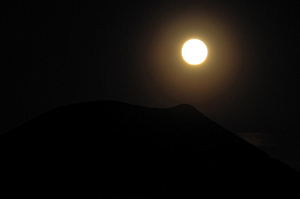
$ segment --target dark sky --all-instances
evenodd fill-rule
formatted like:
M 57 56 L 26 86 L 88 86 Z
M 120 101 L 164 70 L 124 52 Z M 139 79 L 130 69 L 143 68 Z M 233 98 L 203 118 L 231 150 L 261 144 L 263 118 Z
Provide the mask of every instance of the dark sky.
M 297 2 L 277 1 L 268 4 L 261 1 L 190 1 L 108 1 L 104 3 L 88 3 L 84 1 L 51 1 L 47 2 L 14 1 L 2 6 L 1 17 L 1 64 L 0 69 L 1 101 L 0 110 L 1 132 L 8 130 L 54 107 L 86 101 L 108 99 L 153 107 L 168 107 L 182 103 L 187 103 L 196 107 L 199 111 L 231 131 L 238 132 L 249 132 L 276 131 L 286 133 L 299 133 L 300 114 L 299 97 L 300 76 L 299 61 L 299 39 L 298 28 L 300 19 Z M 197 67 L 191 67 L 182 60 L 180 52 L 184 42 L 191 38 L 201 39 L 208 46 L 208 56 L 205 62 Z

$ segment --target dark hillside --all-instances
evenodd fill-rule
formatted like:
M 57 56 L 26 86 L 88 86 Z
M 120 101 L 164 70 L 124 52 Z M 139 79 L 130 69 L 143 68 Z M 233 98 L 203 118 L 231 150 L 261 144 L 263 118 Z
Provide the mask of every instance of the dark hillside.
M 1 136 L 2 178 L 1 183 L 1 193 L 23 196 L 35 196 L 43 198 L 59 196 L 72 197 L 76 196 L 101 198 L 114 196 L 118 198 L 184 198 L 222 196 L 253 197 L 257 198 L 279 196 L 287 198 L 295 196 L 298 192 L 300 176 L 297 172 L 278 161 L 271 158 L 266 154 L 204 116 L 193 107 L 185 104 L 165 109 L 149 108 L 112 101 L 96 101 L 56 108 L 43 114 L 13 130 Z

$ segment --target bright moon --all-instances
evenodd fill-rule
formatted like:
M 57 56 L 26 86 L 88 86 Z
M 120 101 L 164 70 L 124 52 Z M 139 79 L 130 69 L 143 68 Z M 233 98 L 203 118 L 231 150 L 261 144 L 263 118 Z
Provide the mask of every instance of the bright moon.
M 197 39 L 193 39 L 189 40 L 183 45 L 182 50 L 182 55 L 184 60 L 188 63 L 192 65 L 197 65 L 201 63 L 206 59 L 207 55 L 207 48 L 205 44 L 201 41 Z

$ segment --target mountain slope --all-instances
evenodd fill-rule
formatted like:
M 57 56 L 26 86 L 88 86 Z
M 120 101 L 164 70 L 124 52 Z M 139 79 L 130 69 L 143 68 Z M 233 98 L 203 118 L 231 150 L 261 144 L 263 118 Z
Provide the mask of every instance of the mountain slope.
M 299 174 L 279 161 L 272 159 L 266 154 L 204 116 L 193 107 L 185 104 L 165 109 L 149 108 L 113 101 L 96 101 L 60 107 L 49 111 L 11 131 L 1 136 L 1 151 L 3 159 L 2 170 L 4 178 L 1 189 L 6 193 L 24 195 L 35 195 L 43 197 L 51 197 L 64 195 L 68 197 L 78 196 L 91 197 L 133 197 L 141 198 L 146 197 L 168 197 L 177 198 L 186 197 L 190 198 L 203 196 L 210 197 L 215 196 L 262 197 L 280 196 L 285 197 L 291 197 L 297 194 L 297 189 L 299 185 Z

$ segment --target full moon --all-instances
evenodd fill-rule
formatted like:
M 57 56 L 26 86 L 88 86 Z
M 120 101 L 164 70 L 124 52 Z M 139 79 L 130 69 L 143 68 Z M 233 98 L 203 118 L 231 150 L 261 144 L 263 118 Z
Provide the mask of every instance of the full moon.
M 182 55 L 184 60 L 188 63 L 192 65 L 197 65 L 201 63 L 206 59 L 208 51 L 206 45 L 201 41 L 197 39 L 193 39 L 186 41 L 182 48 Z

